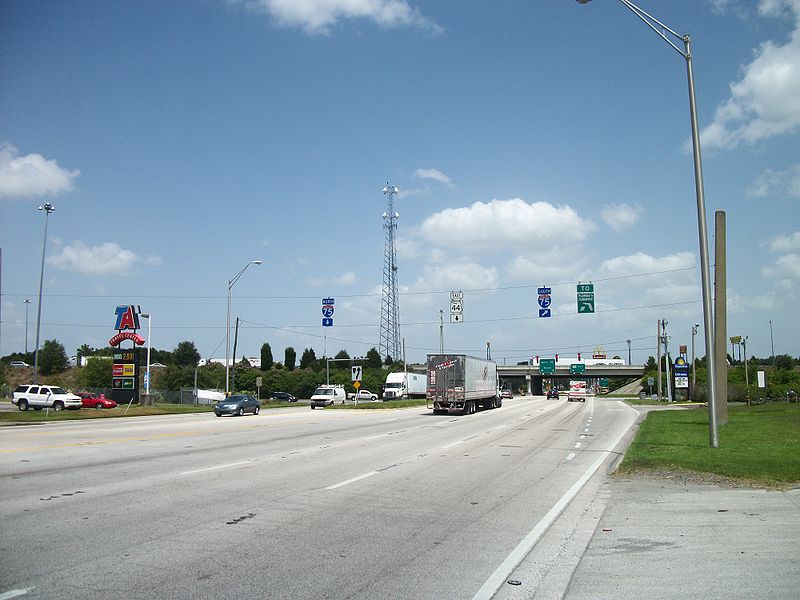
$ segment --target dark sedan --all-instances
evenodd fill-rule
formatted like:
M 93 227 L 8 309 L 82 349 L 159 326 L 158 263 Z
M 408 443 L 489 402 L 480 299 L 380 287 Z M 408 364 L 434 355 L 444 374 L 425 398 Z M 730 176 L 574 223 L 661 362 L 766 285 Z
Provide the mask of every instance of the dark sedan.
M 276 391 L 271 394 L 271 399 L 276 401 L 297 402 L 297 398 L 291 394 L 286 392 Z
M 214 411 L 217 417 L 224 415 L 232 415 L 241 416 L 248 412 L 257 415 L 260 410 L 260 403 L 255 397 L 248 395 L 232 395 L 225 399 L 218 402 L 214 407 Z
M 558 389 L 554 388 L 550 388 L 552 389 L 547 390 L 547 395 L 545 396 L 549 399 L 559 399 L 559 393 Z

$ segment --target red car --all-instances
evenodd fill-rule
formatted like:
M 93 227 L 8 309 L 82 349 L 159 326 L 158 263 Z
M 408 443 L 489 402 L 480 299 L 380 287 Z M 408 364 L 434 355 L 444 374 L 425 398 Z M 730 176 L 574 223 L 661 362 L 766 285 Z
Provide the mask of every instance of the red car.
M 99 395 L 87 392 L 78 392 L 77 395 L 82 398 L 82 408 L 96 408 L 94 409 L 113 408 L 118 404 L 113 400 L 106 398 L 104 394 Z

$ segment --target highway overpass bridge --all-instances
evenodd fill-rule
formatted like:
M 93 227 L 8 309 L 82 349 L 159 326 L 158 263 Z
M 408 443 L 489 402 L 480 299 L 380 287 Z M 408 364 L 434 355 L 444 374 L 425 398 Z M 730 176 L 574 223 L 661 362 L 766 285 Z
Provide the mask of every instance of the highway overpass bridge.
M 575 374 L 570 372 L 570 365 L 564 364 L 557 364 L 555 373 L 549 374 L 541 374 L 539 365 L 497 365 L 497 371 L 502 385 L 509 386 L 515 390 L 521 388 L 526 389 L 529 394 L 540 395 L 544 393 L 544 380 L 551 380 L 559 385 L 562 389 L 567 387 L 570 379 L 586 380 L 591 384 L 602 378 L 619 377 L 631 378 L 642 377 L 644 370 L 644 365 L 620 365 L 616 364 L 604 365 L 586 365 L 583 373 Z

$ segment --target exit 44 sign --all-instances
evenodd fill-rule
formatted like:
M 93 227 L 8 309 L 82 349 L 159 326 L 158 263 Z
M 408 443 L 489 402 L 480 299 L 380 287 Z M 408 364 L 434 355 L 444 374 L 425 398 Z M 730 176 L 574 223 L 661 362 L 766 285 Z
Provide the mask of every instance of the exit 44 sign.
M 579 314 L 588 313 L 595 313 L 594 284 L 579 284 L 577 286 L 577 300 L 578 312 Z

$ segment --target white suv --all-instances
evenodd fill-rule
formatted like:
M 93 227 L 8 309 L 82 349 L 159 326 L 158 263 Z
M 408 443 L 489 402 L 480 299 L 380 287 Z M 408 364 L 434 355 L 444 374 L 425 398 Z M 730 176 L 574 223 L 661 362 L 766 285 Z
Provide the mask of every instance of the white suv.
M 80 396 L 64 391 L 61 387 L 46 385 L 20 385 L 14 390 L 12 398 L 12 403 L 17 405 L 20 411 L 26 411 L 30 407 L 36 410 L 49 407 L 57 411 L 65 409 L 81 408 L 82 404 Z

